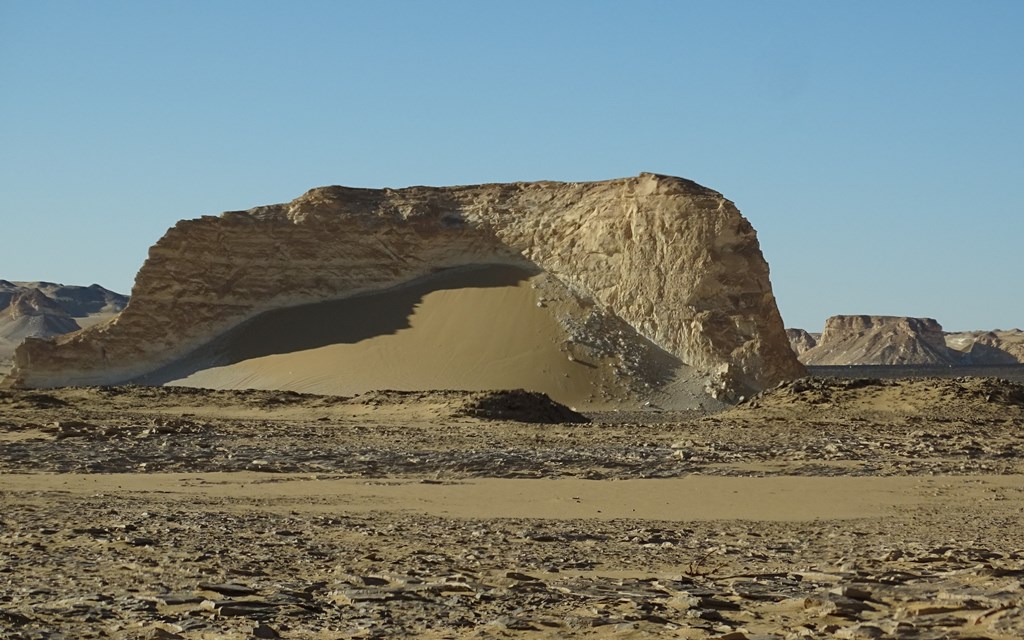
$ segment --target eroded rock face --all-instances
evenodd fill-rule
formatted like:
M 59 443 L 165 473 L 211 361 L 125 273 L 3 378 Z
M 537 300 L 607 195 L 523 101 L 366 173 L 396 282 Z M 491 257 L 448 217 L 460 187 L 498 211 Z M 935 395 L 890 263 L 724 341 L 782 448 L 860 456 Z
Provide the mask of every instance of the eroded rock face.
M 955 363 L 959 358 L 946 345 L 941 325 L 935 319 L 888 316 L 845 315 L 829 317 L 816 346 L 802 353 L 800 360 L 807 365 L 890 365 L 905 364 L 928 365 L 946 365 Z
M 374 190 L 340 187 L 315 188 L 292 202 L 179 222 L 150 249 L 149 257 L 138 274 L 128 307 L 113 321 L 55 341 L 29 340 L 19 350 L 7 385 L 37 387 L 119 383 L 139 378 L 193 352 L 234 326 L 269 310 L 375 292 L 465 265 L 511 265 L 544 273 L 576 296 L 575 306 L 594 316 L 561 319 L 570 336 L 609 319 L 632 330 L 696 370 L 707 373 L 715 393 L 738 396 L 804 373 L 789 347 L 754 230 L 733 204 L 718 193 L 681 178 L 642 174 L 637 177 L 593 183 L 523 183 Z M 601 342 L 580 334 L 580 342 Z

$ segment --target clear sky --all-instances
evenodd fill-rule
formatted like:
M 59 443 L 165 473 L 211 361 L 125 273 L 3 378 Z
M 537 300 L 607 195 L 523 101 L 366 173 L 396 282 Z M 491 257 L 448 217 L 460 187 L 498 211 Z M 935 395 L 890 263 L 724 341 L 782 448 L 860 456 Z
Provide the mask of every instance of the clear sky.
M 949 330 L 1024 326 L 1024 1 L 783 1 L 474 1 L 274 2 L 259 0 L 88 1 L 0 0 L 0 278 L 101 285 L 127 293 L 150 245 L 179 219 L 291 200 L 313 186 L 332 184 L 370 187 L 462 184 L 542 179 L 580 181 L 630 176 L 645 171 L 684 176 L 715 189 L 733 200 L 757 229 L 785 324 L 818 331 L 829 315 L 853 313 L 934 316 Z

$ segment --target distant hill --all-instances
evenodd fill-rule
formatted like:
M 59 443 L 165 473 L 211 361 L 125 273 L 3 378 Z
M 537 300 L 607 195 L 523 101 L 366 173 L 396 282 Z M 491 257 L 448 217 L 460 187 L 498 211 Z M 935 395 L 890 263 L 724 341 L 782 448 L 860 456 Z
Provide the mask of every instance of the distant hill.
M 86 286 L 67 285 L 49 282 L 13 282 L 0 279 L 0 311 L 6 308 L 17 293 L 29 291 L 39 291 L 52 300 L 71 317 L 81 318 L 104 313 L 117 313 L 127 305 L 128 296 L 111 291 L 97 284 Z
M 128 297 L 95 284 L 88 286 L 77 286 L 46 282 L 13 282 L 0 279 L 0 373 L 8 368 L 15 349 L 26 337 L 45 338 L 68 333 L 112 318 L 126 306 Z
M 812 334 L 803 329 L 795 328 L 787 328 L 786 333 L 789 339 L 792 350 L 797 354 L 798 358 L 802 357 L 805 352 L 815 347 L 821 334 Z
M 947 333 L 945 338 L 947 346 L 961 354 L 961 359 L 964 363 L 978 365 L 1013 364 L 1024 363 L 1024 331 L 1019 329 L 1003 330 L 996 329 L 991 331 L 957 332 Z
M 935 319 L 893 316 L 846 315 L 829 317 L 823 332 L 818 337 L 801 329 L 787 329 L 792 348 L 802 363 L 812 366 L 883 365 L 956 366 L 995 365 L 1011 365 L 1024 363 L 1024 332 L 1019 329 L 949 333 L 943 331 L 941 325 Z

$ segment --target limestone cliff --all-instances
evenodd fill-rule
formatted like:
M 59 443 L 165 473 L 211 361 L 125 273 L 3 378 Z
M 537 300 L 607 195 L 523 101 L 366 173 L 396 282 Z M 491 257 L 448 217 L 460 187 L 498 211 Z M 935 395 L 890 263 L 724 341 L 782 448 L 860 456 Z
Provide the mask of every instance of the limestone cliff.
M 379 291 L 465 265 L 510 265 L 544 273 L 574 294 L 580 307 L 624 325 L 696 370 L 709 373 L 711 386 L 728 396 L 745 394 L 804 373 L 789 347 L 754 230 L 731 202 L 716 192 L 684 179 L 643 173 L 638 177 L 590 183 L 542 182 L 376 190 L 334 186 L 314 189 L 289 203 L 178 222 L 152 248 L 138 275 L 127 308 L 113 321 L 54 341 L 29 340 L 18 349 L 7 385 L 38 387 L 119 383 L 142 377 L 192 352 L 241 323 L 267 311 Z M 576 334 L 595 323 L 576 317 Z
M 810 365 L 946 365 L 954 363 L 959 359 L 946 345 L 942 328 L 935 319 L 887 316 L 849 315 L 830 317 L 816 346 L 803 352 L 800 357 L 801 362 Z

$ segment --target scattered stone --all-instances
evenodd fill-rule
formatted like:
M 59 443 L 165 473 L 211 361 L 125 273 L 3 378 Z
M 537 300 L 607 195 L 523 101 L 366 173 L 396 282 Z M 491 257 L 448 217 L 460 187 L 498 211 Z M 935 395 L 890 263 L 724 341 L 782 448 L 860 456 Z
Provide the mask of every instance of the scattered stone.
M 87 436 L 23 438 L 19 430 L 0 446 L 0 472 L 43 476 L 73 472 L 68 481 L 90 483 L 89 473 L 166 471 L 177 474 L 179 489 L 145 496 L 126 478 L 124 490 L 0 491 L 0 636 L 24 639 L 97 637 L 97 628 L 115 637 L 316 637 L 327 631 L 348 637 L 437 637 L 466 635 L 493 622 L 492 635 L 526 630 L 548 635 L 629 633 L 642 637 L 744 637 L 748 640 L 831 637 L 866 638 L 1024 637 L 1020 582 L 1024 575 L 1024 535 L 1017 525 L 1016 490 L 986 476 L 1024 471 L 1024 425 L 1012 403 L 1000 401 L 989 382 L 957 381 L 966 391 L 992 394 L 996 412 L 888 416 L 884 422 L 834 417 L 846 394 L 916 392 L 913 384 L 815 382 L 811 380 L 766 394 L 756 419 L 743 408 L 704 419 L 678 417 L 652 426 L 632 417 L 593 415 L 591 425 L 464 421 L 398 425 L 371 418 L 353 422 L 329 413 L 341 400 L 298 396 L 274 403 L 272 392 L 219 392 L 173 389 L 52 390 L 46 408 L 15 400 L 24 392 L 0 390 L 4 419 L 19 425 L 71 421 L 82 397 L 125 404 L 83 415 L 96 429 Z M 916 475 L 923 485 L 933 484 L 935 502 L 885 516 L 838 522 L 693 522 L 667 513 L 665 521 L 614 519 L 453 518 L 387 510 L 325 512 L 326 496 L 313 495 L 301 503 L 248 491 L 227 504 L 215 493 L 192 496 L 188 490 L 228 479 L 201 471 L 239 471 L 260 458 L 295 473 L 256 482 L 311 481 L 358 477 L 369 483 L 416 487 L 421 480 L 457 485 L 482 477 L 672 477 L 687 473 L 730 475 Z M 224 399 L 210 410 L 217 418 L 160 418 L 134 413 L 148 402 L 168 402 L 181 414 L 182 398 Z M 812 394 L 829 395 L 829 410 L 819 404 L 800 421 L 767 419 L 779 399 L 802 403 Z M 999 484 L 989 498 L 964 507 L 941 502 L 951 484 Z M 332 419 L 307 423 L 263 418 L 274 406 L 299 409 L 307 403 Z M 684 571 L 711 550 L 715 571 Z M 246 408 L 241 418 L 225 418 L 239 402 Z M 995 466 L 972 477 L 980 464 Z

